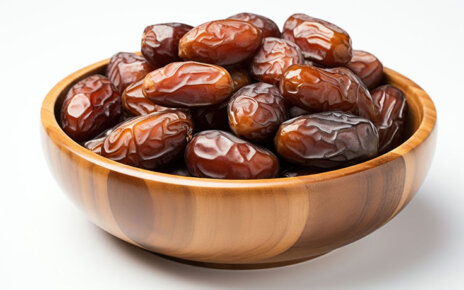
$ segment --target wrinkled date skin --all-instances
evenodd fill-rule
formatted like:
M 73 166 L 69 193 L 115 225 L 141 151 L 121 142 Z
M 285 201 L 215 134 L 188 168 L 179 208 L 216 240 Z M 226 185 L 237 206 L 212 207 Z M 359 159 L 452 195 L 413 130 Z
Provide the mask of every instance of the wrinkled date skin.
M 195 135 L 192 140 L 187 146 L 185 152 L 185 161 L 189 171 L 194 176 L 227 179 L 248 179 L 271 178 L 277 176 L 279 169 L 279 162 L 276 156 L 268 150 L 243 140 L 229 133 L 216 130 L 210 130 L 201 132 Z
M 274 37 L 281 38 L 281 33 L 279 28 L 275 22 L 268 18 L 257 14 L 249 13 L 244 12 L 228 17 L 228 19 L 232 19 L 244 21 L 252 24 L 258 28 L 262 31 L 262 38 L 269 37 Z
M 183 35 L 193 28 L 192 26 L 180 23 L 163 23 L 161 24 L 151 25 L 146 27 L 143 33 L 141 47 L 141 51 L 143 55 L 151 65 L 157 68 L 172 62 L 179 61 L 180 59 L 178 55 L 179 40 L 183 37 Z
M 193 128 L 193 124 L 188 114 L 181 111 L 167 111 L 163 112 L 158 112 L 147 115 L 134 118 L 129 120 L 115 128 L 106 138 L 101 149 L 102 156 L 132 166 L 149 169 L 153 169 L 166 164 L 178 158 L 187 143 L 191 139 Z
M 282 78 L 280 84 L 280 89 L 284 97 L 289 101 L 295 105 L 311 112 L 336 111 L 340 111 L 352 113 L 374 121 L 379 111 L 375 106 L 368 90 L 355 74 L 346 68 L 340 68 L 324 69 L 303 65 L 294 65 L 287 69 Z
M 250 71 L 253 77 L 258 80 L 264 82 L 276 85 L 278 86 L 283 72 L 290 66 L 294 64 L 299 64 L 303 63 L 304 59 L 298 46 L 290 41 L 284 39 L 269 37 L 264 39 L 262 44 L 255 55 L 250 66 Z
M 228 100 L 216 105 L 194 108 L 191 110 L 192 118 L 194 122 L 196 131 L 199 132 L 199 131 L 215 129 L 219 130 L 230 131 L 229 124 L 227 109 L 228 104 Z
M 256 50 L 260 44 L 262 39 L 261 30 L 250 23 L 238 20 L 227 19 L 208 22 L 194 28 L 185 34 L 181 39 L 179 43 L 179 56 L 183 59 L 215 64 L 220 65 L 228 65 L 238 63 L 250 57 Z
M 376 88 L 383 79 L 383 66 L 381 62 L 373 55 L 367 52 L 358 50 L 353 50 L 353 55 L 351 61 L 346 66 L 357 75 L 363 82 L 369 90 Z
M 236 91 L 242 87 L 247 85 L 251 83 L 251 78 L 247 70 L 238 66 L 231 66 L 226 68 L 227 70 L 230 74 L 232 78 L 233 82 L 234 91 Z
M 101 148 L 106 137 L 112 132 L 114 128 L 111 128 L 105 131 L 106 132 L 101 133 L 93 139 L 88 141 L 84 143 L 84 147 L 88 149 L 97 154 L 101 155 Z
M 287 113 L 286 102 L 276 86 L 261 82 L 252 84 L 244 87 L 237 91 L 232 97 L 229 102 L 228 109 L 229 125 L 231 129 L 237 136 L 242 137 L 255 142 L 264 142 L 272 139 L 280 124 L 287 119 Z
M 275 138 L 275 146 L 279 156 L 290 163 L 321 168 L 334 168 L 348 163 L 360 161 L 371 158 L 377 155 L 379 138 L 377 130 L 370 120 L 342 112 L 324 112 L 310 115 L 301 116 L 284 122 L 280 127 Z
M 86 141 L 94 137 L 106 129 L 111 127 L 117 123 L 121 114 L 121 105 L 120 96 L 114 87 L 108 79 L 101 75 L 93 75 L 82 80 L 74 85 L 69 91 L 65 99 L 61 109 L 61 125 L 64 131 L 74 140 L 78 142 Z
M 335 25 L 326 21 L 308 16 L 304 14 L 294 14 L 285 21 L 283 32 L 283 38 L 292 41 L 300 47 L 303 53 L 304 57 L 327 67 L 345 66 L 350 60 L 352 56 L 352 50 L 351 39 L 347 32 Z
M 402 91 L 395 87 L 390 85 L 384 85 L 372 91 L 372 98 L 380 110 L 379 118 L 374 123 L 379 131 L 379 153 L 384 153 L 394 148 L 400 144 L 404 127 L 407 111 L 407 101 Z
M 134 82 L 144 78 L 147 74 L 153 70 L 153 68 L 146 59 L 133 53 L 120 52 L 114 55 L 113 55 L 107 67 L 106 74 L 111 82 L 113 84 L 120 94 L 131 84 Z
M 143 94 L 154 103 L 162 106 L 173 107 L 196 107 L 212 105 L 220 103 L 229 97 L 234 90 L 233 82 L 231 77 L 227 70 L 219 66 L 189 61 L 187 62 L 177 62 L 171 63 L 150 73 L 145 77 L 143 85 Z

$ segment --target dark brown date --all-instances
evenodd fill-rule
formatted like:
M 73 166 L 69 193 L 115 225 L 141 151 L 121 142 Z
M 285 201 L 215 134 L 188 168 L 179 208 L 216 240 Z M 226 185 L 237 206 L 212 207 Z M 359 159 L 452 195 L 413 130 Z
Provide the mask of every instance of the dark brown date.
M 231 129 L 237 136 L 242 137 L 255 142 L 264 142 L 272 139 L 279 126 L 287 117 L 286 101 L 280 93 L 277 87 L 267 83 L 260 82 L 246 86 L 237 91 L 231 98 L 229 102 L 228 109 L 229 125 Z
M 61 109 L 61 125 L 64 131 L 74 140 L 78 142 L 86 141 L 94 137 L 106 129 L 111 127 L 116 124 L 120 117 L 121 113 L 121 103 L 119 94 L 109 80 L 105 77 L 101 75 L 93 75 L 82 80 L 74 85 L 68 92 Z
M 264 39 L 262 44 L 253 58 L 250 68 L 251 73 L 254 78 L 260 81 L 273 84 L 278 86 L 283 72 L 290 66 L 294 64 L 301 64 L 304 60 L 299 47 L 291 41 L 283 39 L 270 37 Z
M 143 85 L 143 94 L 154 103 L 164 106 L 171 107 L 195 107 L 212 105 L 220 103 L 229 97 L 234 90 L 232 78 L 226 69 L 219 66 L 189 61 L 187 62 L 177 62 L 171 63 L 150 73 L 145 77 Z
M 199 132 L 199 131 L 215 129 L 219 130 L 230 131 L 229 124 L 227 109 L 228 104 L 228 100 L 216 105 L 194 108 L 191 110 L 192 118 L 194 122 L 196 131 Z
M 356 75 L 347 68 L 341 68 L 323 69 L 311 66 L 301 65 L 294 65 L 287 69 L 282 78 L 280 84 L 280 89 L 284 97 L 289 101 L 295 105 L 311 112 L 336 111 L 342 111 L 352 113 L 371 120 L 375 120 L 378 111 L 373 102 L 369 92 Z
M 327 67 L 334 67 L 346 65 L 350 60 L 352 56 L 352 50 L 351 39 L 347 32 L 335 25 L 326 21 L 303 14 L 294 14 L 285 21 L 283 32 L 283 38 L 287 39 L 297 44 L 302 50 L 304 57 Z
M 378 118 L 374 123 L 378 129 L 379 135 L 379 153 L 384 153 L 394 148 L 400 144 L 407 112 L 407 101 L 402 91 L 391 85 L 386 85 L 379 87 L 372 91 L 372 97 L 374 102 L 380 110 Z
M 232 78 L 233 82 L 234 91 L 238 90 L 238 89 L 251 83 L 251 78 L 247 70 L 238 66 L 233 66 L 225 68 L 227 69 L 227 70 L 230 74 Z
M 275 138 L 275 145 L 278 155 L 285 160 L 291 163 L 322 168 L 331 168 L 340 166 L 348 163 L 361 161 L 377 156 L 379 139 L 377 130 L 373 124 L 369 120 L 343 112 L 324 112 L 310 115 L 301 116 L 284 122 L 280 127 Z
M 351 61 L 346 66 L 357 75 L 363 82 L 369 90 L 376 88 L 383 78 L 383 66 L 381 62 L 373 55 L 367 52 L 358 50 L 353 50 L 353 55 Z
M 227 19 L 208 22 L 194 28 L 185 34 L 181 39 L 179 43 L 179 55 L 182 59 L 191 60 L 222 65 L 236 64 L 250 57 L 256 50 L 260 44 L 262 39 L 261 30 L 250 23 L 238 20 Z
M 106 138 L 101 149 L 102 156 L 132 166 L 149 169 L 153 169 L 166 164 L 176 159 L 181 155 L 182 151 L 192 135 L 193 125 L 191 119 L 185 112 L 179 111 L 165 111 L 137 117 L 129 120 L 121 124 L 117 127 Z
M 164 23 L 160 24 L 152 25 L 146 27 L 143 33 L 141 47 L 141 51 L 143 55 L 151 65 L 157 68 L 179 60 L 178 52 L 179 42 L 183 35 L 193 28 L 192 26 L 180 23 Z
M 193 176 L 226 179 L 248 179 L 271 178 L 277 176 L 279 169 L 279 162 L 276 156 L 268 150 L 243 140 L 227 132 L 215 130 L 210 130 L 201 132 L 195 135 L 192 140 L 187 146 L 185 152 L 185 161 L 189 171 Z
M 128 86 L 134 82 L 144 78 L 153 68 L 146 59 L 133 53 L 120 52 L 114 55 L 113 55 L 107 67 L 106 74 L 111 82 L 113 84 L 120 94 L 125 90 L 127 86 Z
M 240 20 L 251 23 L 262 31 L 262 38 L 269 37 L 276 37 L 281 38 L 281 33 L 279 28 L 275 22 L 268 18 L 257 14 L 243 12 L 229 17 L 227 18 L 230 19 Z

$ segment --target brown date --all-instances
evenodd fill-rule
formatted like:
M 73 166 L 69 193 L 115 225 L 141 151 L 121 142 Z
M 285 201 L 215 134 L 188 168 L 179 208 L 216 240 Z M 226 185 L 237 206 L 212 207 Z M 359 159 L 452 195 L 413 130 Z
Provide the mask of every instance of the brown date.
M 197 133 L 187 146 L 185 152 L 185 161 L 189 171 L 194 176 L 227 179 L 248 179 L 271 178 L 277 176 L 279 169 L 279 162 L 276 156 L 268 150 L 241 139 L 227 132 L 215 130 L 210 130 Z
M 293 14 L 285 21 L 283 32 L 283 38 L 291 41 L 297 44 L 301 49 L 305 58 L 328 67 L 333 67 L 342 66 L 348 63 L 352 56 L 352 50 L 351 39 L 347 32 L 335 25 L 326 21 L 303 14 Z
M 228 19 L 232 19 L 239 20 L 251 23 L 262 31 L 262 38 L 269 37 L 276 37 L 281 38 L 281 33 L 279 28 L 275 22 L 268 18 L 257 14 L 249 13 L 244 12 L 244 13 L 235 14 L 235 15 L 228 17 Z
M 402 91 L 391 85 L 386 85 L 379 87 L 372 91 L 372 97 L 374 102 L 380 110 L 378 118 L 374 123 L 378 129 L 379 135 L 379 153 L 384 153 L 392 149 L 400 144 L 407 112 L 407 101 Z
M 164 23 L 160 24 L 152 25 L 146 27 L 143 33 L 141 47 L 141 51 L 143 55 L 151 65 L 157 68 L 179 60 L 178 52 L 179 42 L 183 35 L 193 28 L 192 26 L 180 23 Z
M 247 70 L 238 66 L 232 66 L 226 68 L 229 73 L 230 73 L 233 83 L 234 91 L 238 90 L 238 89 L 251 83 L 251 78 Z
M 101 155 L 101 148 L 106 137 L 112 132 L 114 128 L 111 128 L 100 134 L 99 135 L 92 139 L 84 143 L 84 147 L 95 153 L 99 155 Z
M 256 50 L 260 44 L 262 39 L 261 30 L 250 23 L 238 20 L 227 19 L 208 22 L 194 28 L 185 34 L 181 39 L 179 43 L 179 55 L 182 59 L 191 60 L 222 65 L 236 64 L 250 57 Z
M 251 64 L 250 69 L 252 76 L 256 79 L 260 81 L 276 85 L 278 86 L 283 72 L 290 66 L 294 64 L 301 64 L 304 60 L 299 47 L 290 41 L 284 39 L 269 37 L 264 39 L 260 47 L 254 57 Z
M 121 52 L 113 55 L 107 67 L 106 74 L 111 82 L 115 87 L 121 94 L 126 88 L 128 86 L 134 82 L 144 78 L 146 74 L 153 70 L 153 68 L 144 57 L 139 56 L 133 53 Z
M 78 142 L 86 141 L 94 137 L 106 129 L 111 127 L 117 123 L 121 114 L 121 103 L 119 94 L 109 80 L 105 77 L 101 75 L 93 75 L 82 80 L 75 84 L 68 92 L 61 109 L 61 125 L 64 131 L 74 140 Z
M 167 111 L 163 112 L 157 112 L 131 119 L 121 124 L 117 127 L 106 138 L 101 149 L 102 156 L 132 166 L 149 169 L 153 169 L 166 164 L 176 159 L 181 155 L 182 151 L 192 135 L 193 125 L 191 119 L 185 112 L 179 111 Z
M 323 69 L 311 66 L 301 65 L 293 65 L 287 69 L 282 78 L 280 84 L 280 89 L 284 97 L 289 101 L 295 105 L 311 112 L 336 111 L 342 111 L 355 114 L 373 121 L 377 117 L 378 111 L 373 102 L 369 92 L 353 72 L 346 68 L 341 68 Z
M 301 116 L 284 122 L 280 127 L 275 138 L 275 147 L 279 156 L 285 160 L 291 163 L 322 168 L 332 168 L 343 165 L 347 163 L 356 162 L 371 158 L 377 155 L 379 138 L 377 130 L 373 124 L 369 120 L 343 112 L 324 112 L 310 115 Z
M 171 107 L 195 107 L 212 105 L 220 103 L 229 97 L 234 90 L 232 78 L 226 69 L 219 66 L 189 61 L 185 62 L 177 62 L 171 63 L 150 73 L 145 77 L 143 85 L 143 94 L 154 103 L 164 106 Z
M 367 52 L 358 50 L 353 50 L 353 55 L 351 60 L 346 66 L 358 76 L 363 82 L 369 90 L 376 88 L 383 78 L 383 66 L 381 62 L 373 55 Z
M 242 137 L 255 142 L 264 142 L 272 139 L 279 126 L 287 117 L 286 101 L 280 93 L 277 87 L 267 83 L 260 82 L 246 86 L 237 91 L 231 98 L 228 105 L 228 109 L 229 125 L 231 129 L 237 136 Z
M 199 131 L 215 129 L 219 130 L 230 131 L 227 111 L 228 99 L 220 104 L 209 106 L 194 108 L 191 110 L 192 118 L 194 122 L 196 131 L 199 132 Z

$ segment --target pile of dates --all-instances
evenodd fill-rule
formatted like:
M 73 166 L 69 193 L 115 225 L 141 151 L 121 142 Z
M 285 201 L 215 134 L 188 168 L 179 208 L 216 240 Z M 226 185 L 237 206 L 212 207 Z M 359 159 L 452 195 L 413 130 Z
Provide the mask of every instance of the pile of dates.
M 178 175 L 226 179 L 247 179 L 288 177 L 311 174 L 348 166 L 374 157 L 398 146 L 402 140 L 407 107 L 405 95 L 399 89 L 385 83 L 382 63 L 373 55 L 364 51 L 352 49 L 351 39 L 347 32 L 332 23 L 303 14 L 294 14 L 287 19 L 282 30 L 269 18 L 250 13 L 240 13 L 226 19 L 211 21 L 195 27 L 180 23 L 165 23 L 145 27 L 141 43 L 141 54 L 122 52 L 113 55 L 103 75 L 98 74 L 87 77 L 70 88 L 62 106 L 60 119 L 63 130 L 74 140 L 101 156 L 132 166 Z

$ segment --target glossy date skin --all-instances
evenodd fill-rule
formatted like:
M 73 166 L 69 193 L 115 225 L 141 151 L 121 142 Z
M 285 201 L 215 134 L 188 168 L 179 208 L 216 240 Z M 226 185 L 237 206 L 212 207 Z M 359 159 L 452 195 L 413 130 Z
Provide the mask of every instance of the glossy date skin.
M 119 94 L 109 80 L 109 79 L 101 75 L 93 75 L 82 80 L 74 85 L 68 92 L 61 109 L 61 126 L 66 133 L 74 140 L 78 142 L 86 141 L 96 136 L 103 131 L 111 127 L 117 123 L 121 114 L 121 103 Z
M 196 107 L 214 105 L 222 102 L 230 96 L 234 89 L 232 78 L 227 70 L 219 66 L 208 64 L 188 61 L 186 62 L 177 62 L 171 63 L 150 73 L 145 77 L 143 85 L 143 94 L 154 103 L 162 106 L 173 107 Z
M 363 82 L 370 91 L 377 87 L 382 80 L 384 75 L 383 72 L 383 66 L 381 62 L 375 56 L 370 53 L 364 51 L 358 50 L 353 50 L 353 55 L 351 60 L 346 66 L 358 76 Z
M 304 57 L 327 67 L 345 66 L 350 60 L 352 56 L 352 50 L 351 39 L 347 32 L 335 25 L 329 22 L 303 14 L 293 14 L 285 22 L 282 34 L 283 38 L 291 41 L 298 45 L 302 50 Z
M 269 37 L 275 37 L 280 38 L 281 34 L 280 30 L 276 23 L 270 19 L 261 15 L 250 13 L 243 12 L 235 15 L 228 17 L 228 19 L 232 19 L 239 20 L 251 23 L 262 31 L 262 38 Z
M 101 155 L 101 148 L 106 137 L 112 132 L 114 128 L 111 128 L 105 131 L 106 132 L 101 133 L 93 139 L 88 141 L 84 143 L 84 147 L 95 153 L 99 155 Z
M 272 140 L 280 124 L 287 119 L 287 114 L 286 101 L 280 93 L 277 87 L 270 84 L 260 82 L 246 86 L 237 91 L 231 98 L 228 105 L 228 109 L 229 125 L 231 129 L 238 137 L 242 137 L 252 141 L 260 143 Z
M 235 64 L 245 60 L 251 56 L 256 50 L 260 44 L 262 39 L 262 35 L 261 30 L 250 23 L 238 20 L 227 19 L 208 22 L 194 28 L 185 34 L 181 39 L 179 43 L 179 56 L 183 59 L 215 64 L 220 65 L 226 65 Z
M 210 130 L 201 132 L 195 135 L 192 140 L 187 146 L 185 152 L 185 161 L 189 171 L 193 176 L 226 179 L 249 179 L 272 178 L 277 176 L 279 169 L 279 162 L 276 156 L 268 150 L 241 139 L 227 132 L 216 130 Z
M 254 78 L 260 81 L 276 85 L 278 86 L 282 75 L 288 67 L 294 64 L 302 64 L 304 60 L 300 49 L 297 45 L 290 41 L 284 39 L 269 37 L 264 39 L 262 44 L 256 53 L 251 63 L 250 70 L 251 73 Z
M 396 147 L 401 143 L 407 111 L 407 103 L 406 98 L 401 90 L 391 85 L 385 85 L 380 87 L 379 87 L 372 91 L 372 97 L 375 103 L 380 109 L 380 113 L 377 120 L 374 123 L 379 131 L 379 153 L 384 153 Z
M 102 156 L 132 166 L 148 169 L 153 169 L 166 164 L 178 158 L 187 143 L 191 139 L 193 128 L 193 124 L 189 116 L 185 112 L 179 111 L 166 111 L 164 112 L 158 112 L 147 115 L 134 118 L 122 123 L 109 134 L 104 141 L 101 150 Z
M 144 57 L 139 56 L 133 53 L 121 52 L 113 55 L 107 67 L 106 74 L 111 82 L 113 84 L 120 94 L 131 84 L 134 82 L 144 78 L 153 68 Z
M 379 139 L 377 130 L 370 120 L 342 112 L 324 112 L 310 115 L 301 116 L 284 122 L 280 127 L 275 138 L 275 147 L 279 156 L 288 162 L 295 164 L 320 168 L 332 168 L 345 165 L 345 164 L 364 160 L 377 156 Z
M 141 51 L 143 55 L 152 66 L 156 68 L 161 67 L 169 63 L 179 61 L 180 59 L 178 55 L 179 40 L 183 37 L 183 35 L 192 29 L 193 27 L 189 25 L 181 23 L 163 23 L 161 24 L 151 25 L 146 27 L 143 33 L 141 47 Z
M 348 68 L 340 68 L 324 69 L 303 65 L 293 65 L 287 69 L 282 78 L 280 84 L 280 89 L 283 96 L 289 101 L 295 105 L 311 112 L 338 111 L 348 112 L 372 120 L 376 118 L 378 111 L 373 102 L 369 92 L 362 82 Z

